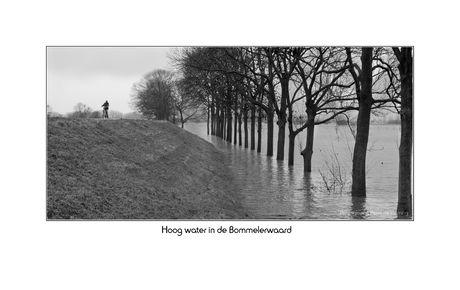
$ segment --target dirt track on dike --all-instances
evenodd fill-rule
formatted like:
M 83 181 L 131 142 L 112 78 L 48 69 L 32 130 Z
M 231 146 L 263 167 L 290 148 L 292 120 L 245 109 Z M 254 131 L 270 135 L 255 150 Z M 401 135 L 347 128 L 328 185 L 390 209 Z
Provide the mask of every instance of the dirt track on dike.
M 227 166 L 224 155 L 208 142 L 168 122 L 140 120 L 116 120 L 49 118 L 47 125 L 47 219 L 231 219 L 242 219 L 250 217 L 244 211 L 234 185 L 234 176 Z

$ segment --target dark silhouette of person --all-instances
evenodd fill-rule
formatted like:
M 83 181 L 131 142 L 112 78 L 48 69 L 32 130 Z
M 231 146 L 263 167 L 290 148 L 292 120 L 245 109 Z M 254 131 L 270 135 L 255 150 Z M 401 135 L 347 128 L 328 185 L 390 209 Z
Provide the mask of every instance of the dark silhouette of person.
M 108 115 L 109 104 L 107 100 L 106 100 L 104 104 L 100 107 L 103 107 L 103 118 L 107 118 L 107 119 L 109 118 Z

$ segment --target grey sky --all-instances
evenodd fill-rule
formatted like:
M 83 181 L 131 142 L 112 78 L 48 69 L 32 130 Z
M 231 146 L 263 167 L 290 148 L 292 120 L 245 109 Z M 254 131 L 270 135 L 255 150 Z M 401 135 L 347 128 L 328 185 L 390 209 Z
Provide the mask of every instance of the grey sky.
M 80 102 L 98 111 L 105 100 L 109 101 L 111 109 L 126 113 L 132 111 L 129 105 L 131 88 L 134 82 L 139 81 L 144 74 L 155 69 L 170 69 L 167 53 L 171 48 L 165 47 L 47 47 L 47 103 L 52 107 L 53 111 L 63 114 L 73 111 L 73 107 Z

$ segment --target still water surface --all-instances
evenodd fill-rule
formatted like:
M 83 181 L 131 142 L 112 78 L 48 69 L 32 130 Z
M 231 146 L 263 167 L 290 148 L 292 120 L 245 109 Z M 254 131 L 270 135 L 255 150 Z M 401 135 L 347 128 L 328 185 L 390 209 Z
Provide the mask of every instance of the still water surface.
M 350 194 L 351 186 L 351 172 L 352 160 L 351 155 L 354 139 L 348 126 L 323 125 L 315 127 L 315 139 L 311 174 L 303 173 L 303 161 L 300 151 L 305 146 L 306 132 L 299 134 L 296 139 L 295 163 L 293 167 L 287 165 L 288 151 L 288 141 L 286 137 L 285 154 L 285 161 L 276 161 L 277 130 L 275 125 L 274 157 L 266 157 L 266 128 L 263 128 L 263 144 L 261 153 L 224 141 L 218 137 L 207 135 L 206 123 L 185 123 L 185 129 L 212 143 L 215 147 L 225 153 L 240 185 L 240 193 L 243 197 L 243 204 L 255 219 L 285 219 L 342 220 L 358 219 L 379 220 L 390 220 L 396 218 L 398 170 L 398 148 L 400 132 L 400 125 L 371 125 L 367 158 L 367 198 L 352 198 Z M 333 176 L 343 181 L 334 185 Z

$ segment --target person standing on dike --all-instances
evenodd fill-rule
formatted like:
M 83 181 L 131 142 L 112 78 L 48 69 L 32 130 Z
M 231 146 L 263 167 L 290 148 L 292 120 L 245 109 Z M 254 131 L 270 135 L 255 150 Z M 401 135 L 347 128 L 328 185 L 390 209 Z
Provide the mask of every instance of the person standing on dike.
M 107 119 L 109 118 L 108 115 L 109 104 L 107 100 L 106 100 L 104 104 L 102 105 L 103 109 L 103 116 L 104 120 L 106 117 Z

